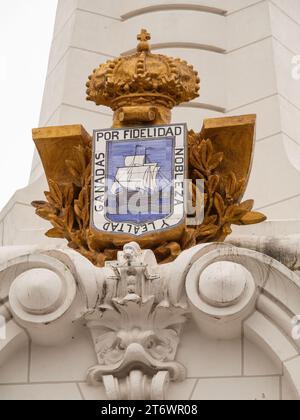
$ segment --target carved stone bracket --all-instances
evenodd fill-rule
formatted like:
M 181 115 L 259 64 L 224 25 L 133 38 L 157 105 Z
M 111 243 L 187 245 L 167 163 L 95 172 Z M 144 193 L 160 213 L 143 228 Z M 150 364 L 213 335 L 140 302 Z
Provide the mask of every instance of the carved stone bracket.
M 96 385 L 103 381 L 109 395 L 129 399 L 133 383 L 137 391 L 133 393 L 135 399 L 164 399 L 169 381 L 181 381 L 185 379 L 185 368 L 174 360 L 180 337 L 182 326 L 186 319 L 186 309 L 180 306 L 172 305 L 169 300 L 167 283 L 170 279 L 163 278 L 151 251 L 142 251 L 137 243 L 130 243 L 124 247 L 124 251 L 118 253 L 118 260 L 109 264 L 110 273 L 106 279 L 105 291 L 99 297 L 96 308 L 86 311 L 84 317 L 91 332 L 95 346 L 99 364 L 91 368 L 88 373 L 88 380 L 90 384 Z

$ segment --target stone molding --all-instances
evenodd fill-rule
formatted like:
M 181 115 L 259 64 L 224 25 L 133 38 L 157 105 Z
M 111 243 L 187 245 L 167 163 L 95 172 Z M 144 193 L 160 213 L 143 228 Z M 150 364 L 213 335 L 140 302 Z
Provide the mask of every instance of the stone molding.
M 104 268 L 97 268 L 79 254 L 69 249 L 39 249 L 35 247 L 6 247 L 0 249 L 0 313 L 7 321 L 7 338 L 0 341 L 0 363 L 4 364 L 13 349 L 25 346 L 28 334 L 33 342 L 46 346 L 57 346 L 71 339 L 78 326 L 85 325 L 90 331 L 99 364 L 90 368 L 87 373 L 87 382 L 95 386 L 104 383 L 108 399 L 165 399 L 169 383 L 184 381 L 186 376 L 185 367 L 176 361 L 176 354 L 184 324 L 188 316 L 195 320 L 199 328 L 199 334 L 205 334 L 217 339 L 232 339 L 242 335 L 259 345 L 281 369 L 286 379 L 300 399 L 300 341 L 293 336 L 293 317 L 300 313 L 300 280 L 298 276 L 276 260 L 260 253 L 226 244 L 214 244 L 200 245 L 184 252 L 171 264 L 158 265 L 152 251 L 140 249 L 136 243 L 129 243 L 118 254 L 118 260 L 107 264 Z

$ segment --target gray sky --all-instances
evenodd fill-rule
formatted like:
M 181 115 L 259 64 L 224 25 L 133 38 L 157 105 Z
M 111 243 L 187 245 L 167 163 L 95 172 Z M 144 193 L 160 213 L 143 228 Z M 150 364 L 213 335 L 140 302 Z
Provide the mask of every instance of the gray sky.
M 0 0 L 1 11 L 0 18 L 0 110 L 1 132 L 0 177 L 1 181 L 0 196 L 0 211 L 16 190 L 25 186 L 28 182 L 32 160 L 34 146 L 31 136 L 31 129 L 38 126 L 39 115 L 54 24 L 57 0 Z

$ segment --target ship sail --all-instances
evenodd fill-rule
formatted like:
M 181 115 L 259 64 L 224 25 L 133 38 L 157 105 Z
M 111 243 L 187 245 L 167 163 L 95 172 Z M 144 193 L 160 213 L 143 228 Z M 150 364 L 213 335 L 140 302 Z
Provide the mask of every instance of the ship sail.
M 146 163 L 146 154 L 142 155 L 128 156 L 125 159 L 125 166 L 118 169 L 115 177 L 115 181 L 112 186 L 111 189 L 112 194 L 117 194 L 123 189 L 133 192 L 136 191 L 142 191 L 147 192 L 156 190 L 158 186 L 157 181 L 157 176 L 160 168 L 157 163 Z
M 139 156 L 129 156 L 125 158 L 125 165 L 126 167 L 133 166 L 140 166 L 145 164 L 145 157 L 143 154 L 142 156 L 138 155 Z

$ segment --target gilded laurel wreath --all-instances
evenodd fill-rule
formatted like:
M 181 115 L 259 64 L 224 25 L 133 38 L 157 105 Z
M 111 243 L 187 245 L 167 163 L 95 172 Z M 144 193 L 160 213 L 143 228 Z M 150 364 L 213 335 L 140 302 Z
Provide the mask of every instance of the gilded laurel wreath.
M 196 180 L 200 179 L 204 180 L 205 189 L 204 200 L 204 220 L 201 225 L 190 227 L 185 226 L 179 240 L 175 241 L 171 240 L 159 246 L 153 246 L 151 239 L 142 242 L 142 246 L 153 250 L 159 262 L 164 263 L 172 261 L 184 250 L 200 243 L 215 242 L 222 242 L 231 232 L 231 225 L 252 224 L 259 223 L 267 219 L 263 214 L 251 211 L 254 203 L 252 199 L 240 203 L 240 198 L 243 194 L 245 186 L 245 179 L 237 179 L 235 172 L 223 175 L 217 170 L 225 157 L 223 152 L 216 153 L 210 139 L 204 139 L 199 135 L 190 130 L 188 138 L 189 158 L 189 178 L 193 180 L 193 199 L 195 204 L 197 191 Z M 66 161 L 66 168 L 72 177 L 72 183 L 59 184 L 49 180 L 49 192 L 45 192 L 47 201 L 36 201 L 32 203 L 36 210 L 37 215 L 49 221 L 54 227 L 45 234 L 50 238 L 66 238 L 69 246 L 79 252 L 97 266 L 101 267 L 109 260 L 116 259 L 117 253 L 123 245 L 120 240 L 119 246 L 109 240 L 105 233 L 100 234 L 92 230 L 90 226 L 91 159 L 92 154 L 91 143 L 74 147 L 70 160 Z
M 188 139 L 189 149 L 189 175 L 194 183 L 194 188 L 193 195 L 196 196 L 196 179 L 203 179 L 205 187 L 204 201 L 205 215 L 203 223 L 193 229 L 186 229 L 185 236 L 187 241 L 182 244 L 184 249 L 199 243 L 214 242 L 222 242 L 232 231 L 230 226 L 233 224 L 238 225 L 245 225 L 263 222 L 266 218 L 263 214 L 252 211 L 254 204 L 254 200 L 248 200 L 240 203 L 240 199 L 244 193 L 246 181 L 245 179 L 237 179 L 236 175 L 233 171 L 225 175 L 219 173 L 218 168 L 225 157 L 223 152 L 215 153 L 211 139 L 204 139 L 199 135 L 190 130 Z

